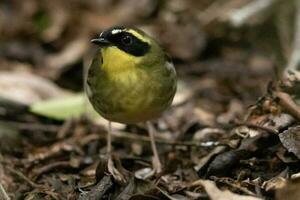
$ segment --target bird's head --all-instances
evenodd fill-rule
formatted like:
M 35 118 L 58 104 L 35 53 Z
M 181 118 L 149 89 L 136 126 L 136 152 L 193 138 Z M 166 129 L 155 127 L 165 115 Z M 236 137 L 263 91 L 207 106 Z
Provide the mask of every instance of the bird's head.
M 113 27 L 106 30 L 101 33 L 98 38 L 92 39 L 91 42 L 95 44 L 100 46 L 102 48 L 106 48 L 115 47 L 124 52 L 133 56 L 134 56 L 138 57 L 143 56 L 149 52 L 154 41 L 147 35 L 143 32 L 137 29 L 133 28 L 119 27 Z

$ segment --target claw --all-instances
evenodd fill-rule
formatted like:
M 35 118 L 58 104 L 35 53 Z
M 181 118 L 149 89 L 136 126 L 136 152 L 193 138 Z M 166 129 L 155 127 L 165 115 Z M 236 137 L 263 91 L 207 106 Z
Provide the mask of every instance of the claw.
M 129 176 L 128 171 L 123 168 L 121 164 L 120 160 L 116 159 L 111 156 L 109 156 L 107 165 L 108 169 L 108 171 L 113 177 L 115 181 L 123 185 L 127 183 L 128 177 Z
M 129 175 L 125 173 L 127 172 L 122 166 L 120 160 L 116 159 L 114 159 L 115 157 L 114 158 L 112 154 L 111 135 L 112 130 L 111 126 L 111 122 L 109 121 L 108 125 L 107 144 L 108 161 L 107 165 L 108 171 L 113 177 L 115 180 L 121 184 L 125 184 L 127 181 L 126 176 Z M 114 162 L 115 160 L 116 162 L 116 163 Z
M 109 157 L 108 162 L 108 170 L 109 172 L 117 182 L 124 183 L 126 182 L 126 179 L 124 175 L 116 168 L 115 169 L 114 163 L 111 157 L 110 159 Z

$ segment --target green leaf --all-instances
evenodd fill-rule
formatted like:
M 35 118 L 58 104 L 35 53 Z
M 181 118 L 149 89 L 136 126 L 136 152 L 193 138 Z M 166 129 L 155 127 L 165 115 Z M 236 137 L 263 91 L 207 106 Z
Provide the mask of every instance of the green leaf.
M 30 111 L 36 114 L 44 116 L 50 118 L 58 120 L 64 120 L 70 118 L 76 118 L 81 116 L 86 113 L 88 102 L 84 94 L 78 94 L 72 96 L 55 99 L 48 100 L 35 103 L 30 106 Z

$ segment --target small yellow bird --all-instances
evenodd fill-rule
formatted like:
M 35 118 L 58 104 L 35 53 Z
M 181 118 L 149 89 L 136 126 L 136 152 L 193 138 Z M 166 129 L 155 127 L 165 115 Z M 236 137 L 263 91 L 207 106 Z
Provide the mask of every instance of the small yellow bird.
M 111 135 L 111 126 L 110 122 L 116 122 L 130 124 L 142 122 L 146 122 L 151 141 L 152 148 L 154 156 L 153 165 L 155 172 L 160 173 L 162 169 L 155 144 L 154 137 L 154 130 L 149 121 L 160 116 L 164 110 L 170 106 L 176 92 L 177 80 L 175 68 L 167 55 L 155 40 L 142 31 L 134 28 L 120 27 L 113 27 L 102 32 L 98 38 L 90 40 L 93 43 L 100 46 L 95 55 L 88 72 L 86 88 L 87 94 L 91 103 L 96 111 L 102 116 L 109 121 L 107 141 L 108 165 L 109 172 L 117 179 L 123 179 L 122 175 L 114 166 L 112 158 Z

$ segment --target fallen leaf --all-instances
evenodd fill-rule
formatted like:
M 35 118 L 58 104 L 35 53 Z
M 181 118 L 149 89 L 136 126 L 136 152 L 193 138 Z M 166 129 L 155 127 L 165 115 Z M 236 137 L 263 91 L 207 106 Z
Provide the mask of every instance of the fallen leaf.
M 275 199 L 278 200 L 285 200 L 283 199 L 290 200 L 299 200 L 300 192 L 299 188 L 300 186 L 300 180 L 299 178 L 297 179 L 291 180 L 287 182 L 286 186 L 281 189 L 276 191 Z
M 73 117 L 78 117 L 82 116 L 85 112 L 85 101 L 86 103 L 85 96 L 82 94 L 77 94 L 79 95 L 75 95 L 68 97 L 55 99 L 51 99 L 51 100 L 34 103 L 34 104 L 30 106 L 30 111 L 34 113 L 54 119 L 61 120 L 67 119 Z
M 269 180 L 264 182 L 262 186 L 266 191 L 271 191 L 277 189 L 283 188 L 286 184 L 286 179 L 282 177 L 275 177 Z
M 27 105 L 43 100 L 48 99 L 60 97 L 64 97 L 67 93 L 67 92 L 61 89 L 54 84 L 50 81 L 46 79 L 30 73 L 18 72 L 12 72 L 2 71 L 0 74 L 0 97 L 20 103 Z
M 281 173 L 267 181 L 266 181 L 262 184 L 262 188 L 266 191 L 268 192 L 269 191 L 274 191 L 284 187 L 286 185 L 287 179 L 286 179 L 288 176 L 288 168 L 287 168 L 281 172 Z
M 261 198 L 251 196 L 235 194 L 228 190 L 223 190 L 225 191 L 220 190 L 213 181 L 205 180 L 199 180 L 199 181 L 204 188 L 211 200 L 261 200 Z
M 279 134 L 279 138 L 282 144 L 288 151 L 294 153 L 300 160 L 300 126 L 294 126 L 296 127 L 292 127 L 285 131 Z

